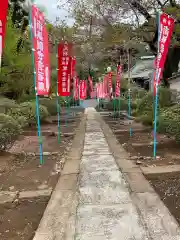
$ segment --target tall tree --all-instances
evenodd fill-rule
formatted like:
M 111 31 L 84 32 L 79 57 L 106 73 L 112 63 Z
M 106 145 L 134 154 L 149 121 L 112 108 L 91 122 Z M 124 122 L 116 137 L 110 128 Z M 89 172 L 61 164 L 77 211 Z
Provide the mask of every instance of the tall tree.
M 72 8 L 76 19 L 81 25 L 86 26 L 87 24 L 87 20 L 92 17 L 99 21 L 94 24 L 96 28 L 98 27 L 104 30 L 103 31 L 109 34 L 104 35 L 107 40 L 109 35 L 112 40 L 112 36 L 116 36 L 117 28 L 115 28 L 118 24 L 122 26 L 122 23 L 127 23 L 131 25 L 131 27 L 126 28 L 126 34 L 118 34 L 120 43 L 120 39 L 126 42 L 140 42 L 142 41 L 149 45 L 151 52 L 155 55 L 157 55 L 157 29 L 156 10 L 162 10 L 171 15 L 175 18 L 175 26 L 170 48 L 168 54 L 163 75 L 163 79 L 166 86 L 168 86 L 167 78 L 171 76 L 173 72 L 176 72 L 178 68 L 178 64 L 180 60 L 180 50 L 179 46 L 180 32 L 180 8 L 179 1 L 171 0 L 109 0 L 94 0 L 90 1 L 84 0 L 71 0 Z

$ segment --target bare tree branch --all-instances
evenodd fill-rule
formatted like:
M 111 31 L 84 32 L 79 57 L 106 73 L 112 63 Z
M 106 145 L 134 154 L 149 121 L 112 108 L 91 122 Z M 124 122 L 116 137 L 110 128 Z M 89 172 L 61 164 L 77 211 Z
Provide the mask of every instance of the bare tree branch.
M 156 2 L 162 7 L 165 5 L 163 4 L 162 3 L 160 0 L 156 0 Z
M 147 20 L 151 19 L 152 17 L 146 9 L 142 6 L 138 0 L 131 0 L 130 3 L 130 5 L 139 11 L 139 13 L 141 13 L 146 19 Z

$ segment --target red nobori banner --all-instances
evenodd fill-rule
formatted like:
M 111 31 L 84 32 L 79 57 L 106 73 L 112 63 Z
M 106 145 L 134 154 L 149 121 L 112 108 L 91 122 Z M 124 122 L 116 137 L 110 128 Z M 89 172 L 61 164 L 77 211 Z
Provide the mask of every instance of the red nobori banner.
M 75 71 L 76 63 L 76 59 L 74 56 L 71 61 L 71 78 L 74 78 L 75 76 Z
M 108 75 L 108 79 L 109 91 L 110 96 L 112 93 L 112 72 L 109 72 Z
M 58 48 L 58 96 L 70 96 L 70 86 L 71 70 L 72 66 L 71 65 L 71 53 L 72 45 L 66 42 L 64 43 L 59 43 Z
M 35 5 L 32 5 L 32 23 L 33 39 L 34 57 L 36 73 L 36 94 L 39 95 L 48 95 L 50 90 L 50 66 L 49 62 L 48 41 L 48 34 L 45 25 L 44 21 L 44 17 L 43 15 Z
M 96 83 L 95 87 L 96 89 L 96 95 L 98 99 L 100 98 L 99 91 L 99 83 Z
M 119 65 L 117 66 L 116 81 L 115 96 L 118 97 L 120 96 L 120 84 L 121 70 L 121 65 Z
M 168 15 L 164 13 L 163 12 L 160 16 L 160 20 L 159 33 L 160 34 L 159 41 L 159 52 L 157 57 L 155 61 L 155 64 L 158 72 L 157 77 L 155 72 L 154 79 L 154 90 L 157 82 L 158 85 L 159 84 L 162 77 L 164 66 L 166 59 L 169 47 L 170 42 L 174 27 L 174 19 Z M 155 92 L 156 90 L 153 92 Z
M 78 100 L 79 94 L 79 79 L 77 75 L 75 78 L 74 76 L 74 99 L 77 100 Z
M 90 87 L 90 93 L 94 92 L 93 91 L 93 84 L 92 80 L 90 76 L 88 76 L 88 79 Z M 91 93 L 91 99 L 93 95 Z
M 104 82 L 101 82 L 100 85 L 100 98 L 104 99 L 105 97 L 104 86 Z
M 103 83 L 104 81 L 103 87 L 104 85 L 104 90 L 105 98 L 108 98 L 108 77 L 106 74 L 104 77 Z
M 79 91 L 80 91 L 79 96 L 80 100 L 85 100 L 86 98 L 87 90 L 86 81 L 84 80 L 80 80 Z
M 7 11 L 8 7 L 8 0 L 4 0 L 1 2 L 0 13 L 0 67 L 1 65 L 1 58 L 4 45 L 5 30 L 6 24 Z

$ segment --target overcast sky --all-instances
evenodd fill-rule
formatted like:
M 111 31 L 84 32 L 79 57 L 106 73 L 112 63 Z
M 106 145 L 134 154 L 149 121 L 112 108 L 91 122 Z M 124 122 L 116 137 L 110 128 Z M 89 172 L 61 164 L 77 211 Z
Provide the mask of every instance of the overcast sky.
M 61 9 L 59 9 L 57 8 L 58 2 L 58 0 L 35 0 L 35 3 L 42 5 L 46 8 L 47 12 L 48 18 L 51 22 L 55 22 L 56 21 L 56 17 L 59 17 L 59 19 L 64 20 L 66 20 L 68 24 L 72 24 L 73 22 L 73 20 L 68 17 L 68 7 L 66 3 Z M 65 0 L 59 0 L 61 6 L 67 1 Z

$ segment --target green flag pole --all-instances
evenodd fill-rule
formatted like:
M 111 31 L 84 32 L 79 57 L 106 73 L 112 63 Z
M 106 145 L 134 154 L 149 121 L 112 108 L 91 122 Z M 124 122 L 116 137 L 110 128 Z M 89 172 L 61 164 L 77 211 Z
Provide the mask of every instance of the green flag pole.
M 67 118 L 68 110 L 67 112 L 68 108 L 68 97 L 66 97 L 65 102 L 65 123 L 67 128 L 68 123 L 67 122 Z
M 114 115 L 113 113 L 113 118 L 115 118 L 116 106 L 116 98 L 113 98 L 112 102 L 113 100 L 113 111 Z

